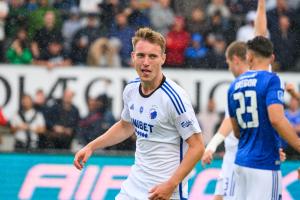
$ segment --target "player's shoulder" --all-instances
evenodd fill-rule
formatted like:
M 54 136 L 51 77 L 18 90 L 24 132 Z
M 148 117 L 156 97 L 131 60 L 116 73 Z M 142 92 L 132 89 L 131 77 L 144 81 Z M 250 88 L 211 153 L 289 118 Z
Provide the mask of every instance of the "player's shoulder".
M 168 78 L 167 77 L 161 86 L 161 90 L 163 94 L 162 97 L 162 102 L 163 102 L 175 108 L 175 109 L 178 114 L 179 115 L 187 111 L 187 106 L 190 105 L 190 99 L 185 90 L 176 83 Z
M 127 82 L 127 83 L 124 89 L 123 94 L 123 95 L 127 95 L 131 93 L 132 92 L 136 92 L 134 91 L 138 90 L 139 86 L 141 81 L 140 78 L 137 78 L 133 79 Z
M 129 89 L 138 87 L 140 85 L 141 81 L 142 80 L 138 77 L 134 79 L 128 81 L 125 87 L 125 89 Z
M 180 96 L 185 96 L 187 95 L 184 89 L 175 82 L 172 80 L 166 77 L 165 80 L 161 86 L 162 90 L 166 92 L 174 93 Z

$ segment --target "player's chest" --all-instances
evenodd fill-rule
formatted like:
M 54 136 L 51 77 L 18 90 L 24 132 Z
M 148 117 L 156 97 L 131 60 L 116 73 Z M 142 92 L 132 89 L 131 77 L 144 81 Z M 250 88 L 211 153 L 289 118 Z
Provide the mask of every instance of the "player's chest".
M 148 137 L 154 134 L 163 127 L 167 126 L 168 122 L 168 116 L 167 112 L 164 112 L 165 108 L 165 107 L 161 99 L 145 98 L 134 98 L 128 102 L 128 107 L 130 115 L 132 125 L 135 127 L 136 134 L 139 135 L 139 134 L 143 137 Z

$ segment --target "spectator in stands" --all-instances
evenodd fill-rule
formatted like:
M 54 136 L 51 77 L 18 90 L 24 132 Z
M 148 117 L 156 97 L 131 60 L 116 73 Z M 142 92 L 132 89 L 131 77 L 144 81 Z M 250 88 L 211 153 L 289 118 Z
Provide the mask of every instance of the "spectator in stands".
M 119 0 L 104 0 L 98 5 L 100 9 L 100 19 L 101 21 L 108 30 L 114 22 L 116 14 L 117 14 L 122 10 L 124 9 L 125 5 L 122 5 L 125 3 L 123 3 Z
M 77 5 L 77 0 L 54 0 L 53 5 L 54 8 L 58 10 L 57 11 L 61 14 L 63 19 L 65 19 L 73 8 L 79 9 Z
M 32 12 L 38 9 L 39 7 L 38 1 L 36 0 L 28 0 L 25 6 L 27 11 Z
M 187 22 L 187 29 L 191 34 L 196 33 L 200 34 L 203 36 L 205 36 L 208 29 L 208 23 L 206 19 L 206 15 L 203 9 L 199 7 L 197 7 L 193 9 L 191 15 L 188 17 Z
M 86 26 L 83 27 L 76 32 L 72 40 L 71 47 L 71 52 L 70 56 L 73 64 L 76 65 L 86 65 L 87 61 L 87 59 L 88 51 L 92 42 L 101 37 L 106 37 L 107 35 L 107 30 L 103 24 L 99 22 L 97 14 L 89 13 L 87 17 L 87 19 Z
M 169 31 L 170 27 L 173 25 L 174 21 L 174 13 L 170 6 L 170 0 L 157 0 L 159 1 L 154 1 L 150 9 L 149 15 L 150 19 L 150 21 L 154 29 L 155 30 L 159 32 L 165 36 Z
M 198 34 L 199 33 L 194 33 L 192 36 L 191 41 L 191 45 L 186 49 L 185 54 L 186 65 L 190 68 L 208 68 L 205 58 L 208 52 L 208 48 L 205 47 L 204 42 L 202 35 Z
M 7 119 L 4 115 L 2 108 L 0 106 L 0 126 L 6 126 L 8 124 L 8 120 Z M 0 139 L 1 141 L 1 137 Z
M 208 52 L 206 58 L 208 63 L 209 69 L 219 69 L 217 70 L 224 69 L 222 70 L 227 69 L 226 58 L 225 59 L 226 42 L 223 36 L 221 35 L 214 35 L 216 36 L 211 36 L 213 37 L 211 45 L 212 45 L 211 49 Z
M 50 70 L 57 67 L 67 67 L 71 65 L 71 60 L 69 55 L 65 51 L 63 48 L 63 43 L 55 38 L 51 38 L 49 39 L 48 40 L 48 46 L 46 47 L 46 51 L 43 52 L 38 59 L 34 59 L 33 64 L 43 66 Z
M 291 97 L 288 106 L 288 108 L 285 113 L 288 119 L 293 126 L 299 137 L 300 137 L 300 115 L 299 102 L 295 97 Z
M 47 109 L 46 100 L 47 100 L 44 92 L 42 89 L 37 89 L 39 90 L 36 90 L 34 98 L 34 108 L 38 111 L 42 113 L 45 118 L 47 113 Z
M 228 23 L 226 19 L 222 17 L 220 11 L 216 11 L 213 15 L 208 18 L 208 28 L 206 36 L 207 35 L 213 35 L 214 37 L 217 35 L 222 35 L 224 39 L 225 38 L 231 38 L 231 34 L 235 33 L 234 32 L 233 30 L 229 29 L 229 27 Z M 209 47 L 213 46 L 211 45 L 208 40 L 207 43 L 208 47 Z M 207 38 L 209 37 L 205 37 Z
M 105 67 L 120 67 L 121 65 L 121 60 L 118 54 L 120 44 L 117 46 L 112 44 L 114 39 L 109 40 L 106 38 L 99 38 L 91 44 L 89 51 L 87 60 L 87 64 L 90 66 Z
M 291 95 L 290 101 L 289 102 L 288 107 L 285 111 L 286 118 L 287 118 L 300 138 L 300 114 L 299 103 L 300 101 L 294 96 L 290 93 Z M 284 149 L 285 147 L 285 151 L 287 155 L 288 156 L 292 156 L 299 155 L 298 152 L 293 149 L 290 145 L 288 145 L 286 141 L 282 140 L 282 145 Z
M 204 139 L 204 143 L 206 144 L 210 141 L 213 136 L 215 132 L 216 126 L 219 121 L 219 114 L 216 110 L 216 107 L 215 102 L 213 98 L 210 98 L 208 101 L 206 110 L 202 112 L 200 112 L 197 116 L 202 129 L 205 134 L 203 134 Z
M 18 150 L 25 150 L 38 149 L 39 145 L 39 136 L 45 132 L 45 121 L 43 115 L 34 109 L 33 104 L 33 102 L 31 96 L 24 94 L 21 98 L 21 107 L 18 113 L 17 112 L 11 121 L 11 130 L 15 137 L 15 149 Z
M 228 5 L 228 6 L 230 9 L 231 13 L 236 15 L 237 16 L 242 15 L 249 12 L 249 11 L 254 10 L 256 9 L 257 5 L 257 0 L 229 0 Z M 268 4 L 268 0 L 267 1 L 266 3 Z
M 31 46 L 31 49 L 34 59 L 40 59 L 41 56 L 47 54 L 47 50 L 49 45 L 49 41 L 51 40 L 55 40 L 59 41 L 63 44 L 63 38 L 61 33 L 61 29 L 59 29 L 55 26 L 56 16 L 55 18 L 55 13 L 52 11 L 47 11 L 44 16 L 44 26 L 35 33 Z
M 124 10 L 124 12 L 127 16 L 129 26 L 130 26 L 135 29 L 142 27 L 149 27 L 150 25 L 150 21 L 149 17 L 142 12 L 142 6 L 139 2 L 138 0 L 130 0 L 130 6 Z
M 7 38 L 11 39 L 15 37 L 17 32 L 20 27 L 25 26 L 27 25 L 28 19 L 28 13 L 24 5 L 24 1 L 16 0 L 12 0 L 10 1 L 9 2 L 9 11 L 8 15 L 6 19 L 5 27 L 7 35 L 6 34 Z
M 93 13 L 95 14 L 100 12 L 100 10 L 98 6 L 102 1 L 103 0 L 77 0 L 79 3 L 79 8 L 81 13 L 85 13 L 85 14 L 89 13 Z
M 296 62 L 297 54 L 297 37 L 296 33 L 292 30 L 291 29 L 290 20 L 288 16 L 286 15 L 281 15 L 279 18 L 279 26 L 277 30 L 271 32 L 271 40 L 274 46 L 274 50 L 275 58 L 276 61 L 279 65 L 279 69 L 282 71 L 293 70 L 295 66 Z
M 246 42 L 251 39 L 254 38 L 255 35 L 254 22 L 256 18 L 256 11 L 252 10 L 254 11 L 249 11 L 246 16 L 246 24 L 243 26 L 239 27 L 237 31 L 236 40 Z
M 133 37 L 134 33 L 134 29 L 128 25 L 128 21 L 127 16 L 124 12 L 121 12 L 116 15 L 115 21 L 112 26 L 110 30 L 109 37 L 112 38 L 116 38 L 120 40 L 121 46 L 119 54 L 121 58 L 121 62 L 123 67 L 129 67 L 131 64 L 131 54 L 132 50 L 131 39 Z
M 46 21 L 45 23 L 45 20 L 49 20 L 53 21 L 54 24 L 52 25 L 50 30 L 55 29 L 61 31 L 62 20 L 61 13 L 49 3 L 49 0 L 39 0 L 38 3 L 39 7 L 34 11 L 33 12 L 29 12 L 28 19 L 28 28 L 29 38 L 32 39 L 36 35 L 39 30 L 46 26 L 49 28 L 46 24 L 51 22 Z M 48 15 L 46 19 L 44 17 L 50 13 L 55 16 L 53 16 L 49 17 Z
M 30 45 L 28 39 L 27 30 L 23 27 L 21 27 L 18 31 L 16 37 L 8 49 L 6 53 L 6 57 L 9 63 L 14 64 L 31 64 L 32 60 L 32 54 L 30 50 Z
M 89 112 L 87 116 L 80 120 L 79 125 L 78 134 L 79 140 L 82 145 L 85 145 L 96 138 L 101 134 L 108 130 L 115 122 L 115 120 L 111 112 L 108 108 L 105 101 L 107 97 L 104 97 L 107 95 L 102 95 L 101 98 L 89 98 L 88 101 L 88 108 Z
M 72 141 L 75 135 L 78 125 L 80 117 L 79 112 L 77 108 L 73 103 L 74 92 L 69 89 L 66 89 L 63 94 L 63 98 L 56 103 L 49 109 L 49 113 L 46 119 L 50 129 L 48 137 L 49 139 L 49 148 L 60 149 L 66 149 L 70 150 Z
M 273 9 L 267 12 L 267 16 L 268 28 L 270 32 L 274 32 L 278 31 L 279 23 L 279 18 L 281 15 L 285 15 L 289 17 L 289 19 L 294 19 L 295 14 L 293 9 L 289 9 L 287 4 L 286 0 L 276 0 L 276 7 Z M 291 27 L 292 30 L 295 27 Z M 294 22 L 290 23 L 293 24 L 294 24 Z
M 4 44 L 5 38 L 5 21 L 9 11 L 9 7 L 7 2 L 3 0 L 0 0 L 0 62 L 3 62 L 4 60 L 4 48 L 5 42 Z
M 71 50 L 71 45 L 74 34 L 82 27 L 82 23 L 80 18 L 80 14 L 78 9 L 77 7 L 73 7 L 70 11 L 67 16 L 68 16 L 66 20 L 63 23 L 62 30 L 62 34 L 64 38 L 64 47 L 67 52 L 70 52 Z
M 231 14 L 229 9 L 225 3 L 225 1 L 223 0 L 211 0 L 210 4 L 207 6 L 207 10 L 206 11 L 208 15 L 209 16 L 213 16 L 217 11 L 221 13 L 222 18 L 228 19 L 229 18 Z
M 178 15 L 175 19 L 174 24 L 170 32 L 169 31 L 166 37 L 166 56 L 167 54 L 165 65 L 166 66 L 168 67 L 183 68 L 185 63 L 184 53 L 189 44 L 190 40 L 190 34 L 186 31 L 184 18 Z

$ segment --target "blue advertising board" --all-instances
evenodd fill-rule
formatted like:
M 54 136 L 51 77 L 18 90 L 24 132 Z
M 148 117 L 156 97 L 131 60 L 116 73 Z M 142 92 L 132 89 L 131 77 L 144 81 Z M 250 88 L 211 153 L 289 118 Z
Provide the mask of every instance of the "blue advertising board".
M 130 171 L 130 166 L 134 163 L 134 158 L 130 156 L 93 156 L 89 161 L 83 171 L 78 171 L 73 165 L 73 155 L 24 154 L 4 153 L 0 155 L 0 199 L 62 199 L 66 200 L 68 199 L 81 200 L 85 199 L 102 200 L 112 200 L 119 190 L 122 182 L 128 175 Z M 215 185 L 219 172 L 222 160 L 216 160 L 204 170 L 199 163 L 193 171 L 190 181 L 190 200 L 207 200 L 212 199 Z M 300 182 L 297 178 L 297 173 L 296 169 L 300 167 L 300 161 L 287 161 L 281 165 L 283 177 L 282 181 L 283 189 L 283 200 L 300 199 Z

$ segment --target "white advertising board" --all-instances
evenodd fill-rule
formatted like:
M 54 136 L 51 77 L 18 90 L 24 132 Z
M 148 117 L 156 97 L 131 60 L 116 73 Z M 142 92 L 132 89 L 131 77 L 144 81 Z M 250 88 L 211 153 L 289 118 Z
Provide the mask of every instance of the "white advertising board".
M 114 115 L 118 118 L 122 109 L 122 93 L 125 83 L 137 77 L 134 69 L 130 68 L 115 69 L 105 68 L 76 67 L 70 68 L 60 68 L 52 70 L 48 70 L 44 68 L 36 66 L 22 66 L 0 65 L 0 106 L 3 107 L 5 114 L 9 117 L 13 115 L 18 109 L 21 94 L 26 93 L 33 96 L 38 89 L 42 89 L 48 97 L 60 98 L 64 88 L 71 88 L 75 93 L 74 104 L 79 108 L 81 116 L 85 116 L 87 112 L 86 100 L 87 96 L 96 96 L 105 93 L 112 98 L 112 106 Z M 218 111 L 223 111 L 226 106 L 226 98 L 228 86 L 233 79 L 231 73 L 226 71 L 192 70 L 186 70 L 164 69 L 164 74 L 178 83 L 187 91 L 191 98 L 193 104 L 201 110 L 205 109 L 208 100 L 211 95 L 215 99 Z M 282 79 L 286 82 L 294 83 L 299 89 L 300 83 L 300 73 L 285 73 L 280 75 Z M 285 98 L 288 99 L 288 94 Z

